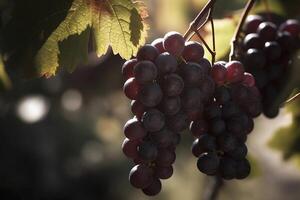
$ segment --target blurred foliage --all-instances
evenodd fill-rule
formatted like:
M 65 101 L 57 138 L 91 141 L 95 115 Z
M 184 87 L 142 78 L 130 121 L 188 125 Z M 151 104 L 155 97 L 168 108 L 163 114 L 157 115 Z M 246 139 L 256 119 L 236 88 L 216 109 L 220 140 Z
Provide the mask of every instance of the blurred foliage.
M 0 57 L 0 92 L 3 89 L 9 89 L 13 86 L 12 85 L 11 81 L 6 72 L 4 64 L 1 55 Z

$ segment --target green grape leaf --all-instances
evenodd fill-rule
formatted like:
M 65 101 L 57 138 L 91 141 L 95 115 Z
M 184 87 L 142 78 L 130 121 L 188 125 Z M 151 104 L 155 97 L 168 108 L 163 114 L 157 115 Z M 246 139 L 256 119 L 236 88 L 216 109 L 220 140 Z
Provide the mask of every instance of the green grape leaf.
M 38 52 L 35 61 L 38 74 L 42 76 L 51 76 L 55 74 L 59 65 L 59 54 L 65 67 L 67 67 L 69 71 L 73 71 L 76 65 L 85 61 L 87 51 L 85 52 L 76 50 L 76 49 L 81 48 L 86 49 L 88 41 L 87 33 L 83 34 L 82 33 L 91 26 L 93 36 L 96 44 L 96 51 L 98 56 L 105 54 L 109 46 L 111 46 L 114 53 L 119 55 L 128 60 L 131 56 L 135 55 L 140 45 L 145 42 L 146 32 L 143 19 L 134 3 L 129 0 L 108 0 L 98 2 L 94 0 L 74 0 L 74 1 L 65 19 L 50 36 L 42 47 Z M 65 48 L 60 49 L 59 44 L 71 36 L 77 37 L 79 36 L 84 37 L 79 39 L 74 38 L 69 40 L 64 46 Z M 69 52 L 65 53 L 61 50 L 68 51 L 73 50 L 71 49 L 75 49 L 75 52 Z M 78 58 L 72 61 L 72 57 L 83 57 L 82 59 Z M 69 49 L 72 45 L 73 42 L 78 44 L 73 46 L 74 48 Z M 82 55 L 75 55 L 79 53 Z

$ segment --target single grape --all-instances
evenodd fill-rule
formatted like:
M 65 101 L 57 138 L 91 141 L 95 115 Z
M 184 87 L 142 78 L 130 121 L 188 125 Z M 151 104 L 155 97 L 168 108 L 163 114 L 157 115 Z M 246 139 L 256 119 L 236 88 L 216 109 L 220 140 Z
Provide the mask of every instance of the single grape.
M 146 108 L 140 101 L 136 100 L 132 100 L 131 103 L 131 109 L 132 113 L 136 116 L 138 120 L 142 120 L 141 119 L 143 115 L 146 110 Z
M 154 196 L 158 194 L 161 190 L 162 185 L 160 180 L 156 178 L 152 180 L 154 181 L 147 187 L 142 190 L 144 194 L 148 195 L 149 196 Z
M 205 75 L 209 75 L 211 71 L 211 69 L 212 67 L 210 62 L 205 58 L 200 58 L 202 59 L 198 59 L 200 60 L 196 62 L 201 66 L 202 70 Z
M 243 133 L 245 127 L 243 125 L 241 118 L 240 119 L 238 115 L 237 117 L 232 118 L 228 120 L 227 119 L 226 126 L 228 131 L 233 134 L 237 136 Z
M 229 89 L 224 86 L 220 86 L 222 87 L 218 87 L 215 91 L 215 94 L 214 95 L 216 100 L 219 104 L 223 105 L 230 101 L 231 100 L 231 96 L 229 90 Z
M 230 180 L 236 177 L 237 171 L 237 164 L 235 160 L 234 160 L 230 158 L 226 157 L 222 159 L 221 158 L 220 167 L 220 171 L 222 178 L 227 179 L 225 180 Z
M 171 74 L 166 76 L 165 76 L 162 84 L 162 88 L 165 95 L 170 96 L 176 96 L 180 95 L 184 88 L 184 82 L 182 78 L 179 75 L 175 74 Z
M 208 152 L 200 155 L 197 162 L 197 166 L 199 170 L 200 171 L 208 175 L 212 175 L 216 174 L 219 166 L 220 160 L 218 156 L 214 153 L 212 152 Z
M 190 125 L 190 129 L 194 137 L 198 137 L 197 138 L 204 134 L 206 134 L 208 131 L 208 125 L 206 120 L 196 120 L 198 121 L 193 121 Z
M 138 97 L 140 89 L 140 85 L 139 84 L 136 80 L 135 78 L 129 78 L 125 83 L 123 87 L 123 90 L 125 94 L 128 98 L 132 100 L 136 100 Z
M 222 110 L 222 117 L 226 119 L 230 118 L 237 115 L 241 112 L 237 104 L 231 101 L 227 102 L 227 103 L 223 105 Z
M 161 53 L 162 53 L 166 51 L 163 46 L 163 40 L 165 39 L 161 38 L 158 38 L 154 40 L 151 44 L 152 46 L 156 47 L 156 48 L 160 54 Z
M 237 162 L 236 171 L 236 178 L 239 179 L 243 179 L 249 176 L 251 169 L 251 167 L 249 161 L 247 159 L 243 159 Z
M 223 133 L 219 135 L 217 139 L 217 142 L 220 149 L 225 152 L 229 152 L 235 149 L 238 144 L 237 142 L 238 142 L 236 138 L 232 135 L 228 133 Z
M 249 73 L 245 72 L 243 76 L 242 84 L 247 87 L 254 87 L 255 85 L 255 79 L 253 75 Z
M 215 103 L 214 103 L 210 105 L 208 105 L 205 109 L 205 116 L 209 119 L 218 118 L 222 116 L 222 111 L 219 105 Z
M 261 69 L 257 69 L 252 72 L 252 73 L 255 78 L 256 82 L 256 86 L 260 89 L 264 88 L 268 82 L 268 76 L 265 70 Z
M 163 97 L 163 93 L 159 85 L 160 84 L 154 83 L 150 83 L 145 85 L 144 85 L 142 89 L 140 90 L 139 99 L 142 104 L 148 107 L 153 107 L 159 104 L 161 101 Z
M 122 69 L 122 74 L 125 80 L 130 79 L 128 78 L 134 77 L 134 66 L 138 63 L 137 59 L 132 59 L 127 61 L 123 64 Z
M 292 35 L 290 33 L 286 32 L 279 32 L 277 36 L 277 41 L 280 45 L 283 52 L 288 53 L 292 52 L 294 50 L 296 46 L 296 42 Z
M 221 119 L 216 118 L 212 120 L 211 119 L 209 126 L 209 133 L 215 136 L 217 136 L 223 133 L 226 129 L 226 125 L 225 121 Z
M 234 150 L 227 152 L 229 156 L 233 158 L 235 160 L 240 160 L 245 158 L 248 152 L 247 146 L 243 143 L 239 143 Z
M 192 148 L 192 152 L 195 157 L 199 157 L 202 153 L 206 152 L 210 152 L 215 151 L 217 147 L 216 144 L 215 137 L 211 136 L 207 134 L 204 134 L 198 137 L 193 143 Z
M 245 55 L 245 64 L 249 69 L 254 68 L 262 68 L 264 67 L 266 63 L 266 59 L 263 51 L 256 49 L 248 49 Z
M 283 32 L 287 32 L 291 34 L 291 36 L 296 37 L 294 38 L 299 37 L 300 31 L 300 24 L 298 20 L 292 19 L 290 19 L 288 20 L 282 24 L 280 26 L 279 30 Z
M 199 43 L 195 41 L 189 41 L 185 43 L 185 45 L 184 50 L 182 54 L 183 58 L 188 62 L 198 62 L 202 57 L 203 59 L 204 54 L 204 50 L 203 46 Z
M 166 50 L 166 51 L 175 56 L 180 56 L 182 53 L 184 49 L 185 45 L 185 41 L 181 34 L 177 32 L 171 31 L 173 32 L 168 32 L 164 37 L 163 45 Z
M 153 170 L 149 167 L 145 165 L 141 164 L 142 165 L 137 165 L 132 168 L 129 174 L 129 180 L 132 186 L 136 188 L 145 188 L 149 186 L 153 181 Z
M 175 57 L 167 52 L 160 54 L 157 58 L 155 62 L 156 65 L 160 76 L 164 75 L 168 73 L 172 73 L 176 71 L 177 69 L 177 62 L 176 57 Z
M 165 128 L 161 130 L 156 132 L 151 133 L 151 136 L 153 140 L 158 146 L 159 147 L 161 148 L 165 148 L 173 144 L 174 141 L 173 140 L 174 133 L 173 132 L 166 128 Z
M 159 53 L 157 49 L 153 46 L 149 44 L 147 44 L 143 46 L 138 50 L 137 56 L 137 60 L 140 61 L 145 60 L 152 61 L 154 62 Z
M 279 44 L 277 42 L 273 41 L 271 42 L 266 42 L 265 45 L 264 50 L 265 56 L 266 56 L 268 60 L 273 61 L 279 59 L 281 55 L 281 48 Z
M 215 84 L 214 80 L 209 76 L 205 76 L 202 82 L 200 83 L 199 88 L 200 90 L 203 94 L 203 100 L 206 101 L 210 100 L 210 99 L 213 94 L 215 90 L 216 85 Z
M 182 112 L 180 112 L 176 114 L 168 117 L 166 121 L 167 121 L 167 125 L 172 131 L 176 132 L 180 132 L 184 130 L 188 127 L 188 122 L 187 115 Z
M 249 15 L 246 20 L 245 22 L 245 26 L 244 29 L 247 34 L 250 33 L 254 33 L 256 32 L 259 25 L 263 22 L 263 18 L 261 16 L 257 15 Z
M 125 155 L 129 158 L 130 158 L 134 159 L 138 157 L 138 153 L 137 150 L 138 146 L 140 143 L 140 141 L 138 140 L 131 140 L 127 138 L 125 138 L 122 144 L 122 148 L 124 155 Z
M 203 114 L 203 110 L 201 109 L 202 110 L 198 109 L 197 109 L 195 110 L 187 110 L 186 113 L 189 120 L 190 121 L 197 121 L 197 120 L 202 118 Z
M 155 132 L 160 130 L 164 127 L 165 123 L 165 118 L 163 114 L 159 110 L 155 109 L 151 109 L 144 113 L 144 114 L 142 118 L 142 122 L 146 130 L 151 132 Z
M 226 76 L 226 80 L 230 83 L 234 83 L 242 81 L 244 72 L 245 72 L 244 68 L 242 63 L 238 61 L 230 61 L 232 62 L 228 62 L 225 67 L 226 67 L 227 71 Z
M 259 26 L 257 30 L 257 32 L 261 38 L 265 41 L 273 41 L 276 37 L 277 31 L 277 27 L 274 23 L 270 22 L 262 22 Z
M 181 102 L 180 97 L 165 97 L 162 101 L 161 105 L 162 109 L 161 109 L 165 115 L 174 115 L 180 111 L 181 106 Z
M 142 159 L 147 161 L 151 161 L 155 160 L 158 155 L 158 150 L 156 145 L 151 142 L 144 142 L 139 145 L 137 151 L 138 149 L 138 154 L 141 159 L 142 157 Z
M 159 149 L 159 151 L 156 159 L 155 162 L 158 166 L 162 166 L 167 167 L 171 165 L 175 162 L 176 156 L 175 152 L 168 149 Z
M 213 66 L 211 72 L 211 76 L 217 85 L 223 85 L 225 83 L 226 79 L 227 70 L 223 64 L 218 62 L 216 62 Z
M 136 119 L 138 118 L 134 118 L 127 121 L 124 127 L 124 133 L 127 138 L 132 139 L 141 139 L 145 137 L 147 133 L 143 126 L 141 122 Z
M 155 65 L 150 61 L 141 61 L 137 63 L 134 68 L 134 73 L 136 81 L 142 84 L 145 83 L 152 81 L 157 77 L 157 69 Z
M 164 179 L 169 179 L 173 174 L 173 168 L 174 167 L 170 166 L 165 167 L 157 166 L 155 168 L 155 174 L 157 178 Z
M 257 33 L 253 33 L 246 35 L 246 36 L 243 41 L 243 47 L 247 50 L 251 48 L 254 48 L 259 49 L 263 48 L 264 44 L 263 40 L 260 37 Z
M 181 65 L 181 75 L 184 81 L 185 85 L 192 87 L 197 86 L 198 86 L 201 81 L 203 80 L 204 74 L 204 73 L 200 65 L 196 63 L 189 62 L 189 63 Z
M 197 88 L 186 88 L 181 96 L 181 99 L 182 105 L 184 109 L 189 110 L 198 109 L 204 105 L 202 105 L 203 93 Z

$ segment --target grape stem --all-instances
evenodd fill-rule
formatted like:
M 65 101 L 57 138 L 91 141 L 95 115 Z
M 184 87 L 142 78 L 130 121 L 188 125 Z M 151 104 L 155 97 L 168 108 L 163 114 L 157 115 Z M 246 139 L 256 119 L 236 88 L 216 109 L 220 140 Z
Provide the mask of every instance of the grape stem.
M 243 12 L 240 20 L 238 24 L 237 28 L 231 41 L 231 48 L 230 57 L 230 61 L 235 59 L 236 57 L 236 50 L 239 40 L 240 34 L 244 25 L 246 19 L 256 0 L 248 0 L 248 2 Z
M 209 186 L 207 190 L 204 193 L 203 200 L 216 200 L 220 191 L 220 190 L 224 184 L 224 183 L 221 177 L 217 176 L 213 177 L 212 176 L 210 183 L 207 185 Z
M 199 13 L 196 17 L 190 24 L 189 28 L 188 29 L 184 35 L 185 40 L 187 41 L 189 40 L 196 34 L 203 43 L 206 48 L 210 53 L 212 57 L 212 65 L 215 61 L 216 54 L 215 47 L 215 34 L 213 18 L 213 10 L 216 0 L 210 0 Z M 209 20 L 211 24 L 213 45 L 213 49 L 211 49 L 200 33 L 200 30 Z
M 270 9 L 268 0 L 263 0 L 264 5 L 266 9 L 267 15 L 269 21 L 272 21 L 272 18 L 270 14 Z
M 298 93 L 296 94 L 284 102 L 281 106 L 282 107 L 283 107 L 288 104 L 300 98 L 300 93 Z

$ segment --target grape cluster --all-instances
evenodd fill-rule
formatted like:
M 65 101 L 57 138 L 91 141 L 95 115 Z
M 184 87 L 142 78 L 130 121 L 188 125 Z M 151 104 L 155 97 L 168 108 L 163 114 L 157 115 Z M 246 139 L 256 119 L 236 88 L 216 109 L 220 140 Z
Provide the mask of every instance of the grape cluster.
M 215 87 L 214 81 L 210 76 L 211 64 L 207 59 L 203 58 L 204 54 L 204 50 L 201 44 L 193 41 L 185 42 L 184 38 L 178 32 L 169 32 L 162 38 L 156 39 L 151 44 L 147 44 L 139 49 L 137 57 L 126 62 L 122 68 L 122 73 L 126 81 L 123 88 L 125 95 L 132 100 L 131 106 L 134 117 L 127 122 L 124 127 L 124 133 L 126 137 L 123 143 L 122 148 L 125 155 L 133 160 L 136 165 L 131 170 L 129 176 L 130 183 L 135 187 L 141 189 L 145 194 L 150 196 L 158 194 L 161 189 L 161 179 L 167 179 L 171 177 L 173 173 L 173 169 L 172 165 L 176 157 L 175 150 L 180 141 L 180 133 L 189 127 L 190 122 L 197 118 L 203 112 L 205 105 L 210 99 L 214 93 Z
M 253 118 L 258 116 L 261 112 L 260 96 L 255 85 L 254 77 L 250 74 L 245 72 L 242 63 L 235 61 L 227 62 L 219 61 L 214 64 L 211 71 L 211 75 L 217 86 L 215 91 L 209 102 L 206 106 L 201 116 L 190 124 L 190 129 L 195 139 L 192 146 L 192 154 L 198 158 L 197 166 L 200 171 L 208 175 L 216 175 L 228 180 L 233 178 L 242 179 L 247 177 L 250 172 L 250 165 L 246 157 L 248 151 L 245 143 L 247 139 L 247 135 L 253 130 L 254 126 Z
M 277 116 L 279 112 L 279 107 L 273 104 L 274 100 L 280 93 L 285 86 L 291 71 L 289 67 L 291 63 L 292 56 L 295 50 L 299 49 L 299 41 L 300 25 L 299 21 L 292 19 L 277 23 L 266 20 L 263 16 L 255 15 L 250 15 L 246 20 L 245 25 L 243 30 L 245 35 L 241 41 L 241 47 L 239 53 L 240 60 L 244 63 L 247 72 L 249 72 L 254 75 L 258 87 L 262 95 L 263 112 L 267 117 L 272 118 Z

